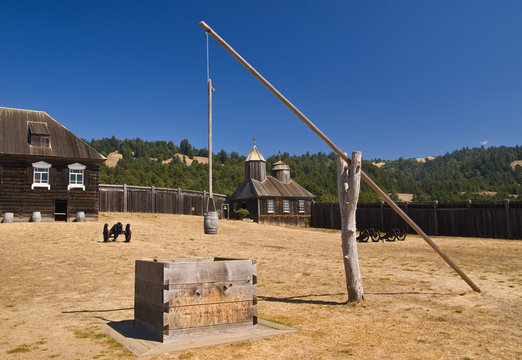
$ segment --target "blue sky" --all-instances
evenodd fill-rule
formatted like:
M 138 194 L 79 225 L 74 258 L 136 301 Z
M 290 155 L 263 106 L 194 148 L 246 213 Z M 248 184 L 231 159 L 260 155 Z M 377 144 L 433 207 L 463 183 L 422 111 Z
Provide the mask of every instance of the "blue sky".
M 4 1 L 0 3 L 1 75 L 0 106 L 45 111 L 79 136 L 87 139 L 109 137 L 180 141 L 185 138 L 198 148 L 207 146 L 206 35 L 198 23 L 203 19 L 291 101 L 344 151 L 361 150 L 364 159 L 437 156 L 464 147 L 522 145 L 522 1 L 55 1 Z M 330 152 L 329 148 L 214 40 L 209 39 L 210 73 L 214 86 L 213 148 L 247 154 L 255 136 L 258 147 L 265 156 L 287 151 L 291 154 Z

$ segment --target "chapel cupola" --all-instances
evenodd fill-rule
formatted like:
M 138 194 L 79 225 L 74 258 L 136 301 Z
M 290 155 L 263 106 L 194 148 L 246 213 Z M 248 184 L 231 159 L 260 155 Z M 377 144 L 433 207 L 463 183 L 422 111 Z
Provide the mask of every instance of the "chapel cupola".
M 260 181 L 264 181 L 266 177 L 266 161 L 255 145 L 254 145 L 247 157 L 245 161 L 245 180 L 252 179 Z
M 291 181 L 290 173 L 290 169 L 289 166 L 280 160 L 272 165 L 271 174 L 272 176 L 281 182 L 285 184 L 289 184 Z

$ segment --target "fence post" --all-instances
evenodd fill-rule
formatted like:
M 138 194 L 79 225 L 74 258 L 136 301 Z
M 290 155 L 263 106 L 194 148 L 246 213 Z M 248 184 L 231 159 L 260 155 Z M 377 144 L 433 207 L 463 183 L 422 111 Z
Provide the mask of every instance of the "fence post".
M 435 235 L 439 235 L 438 218 L 438 200 L 436 200 L 433 202 L 434 212 L 434 229 Z
M 405 201 L 404 206 L 405 204 L 405 212 L 409 217 L 408 209 L 409 201 Z M 405 222 L 406 228 L 403 230 L 407 233 L 409 233 L 409 225 L 403 220 L 404 224 Z
M 205 214 L 206 204 L 207 203 L 206 200 L 207 192 L 204 190 L 202 194 L 203 195 L 202 198 L 202 211 L 201 215 L 204 215 Z
M 384 201 L 380 200 L 380 230 L 385 232 L 384 225 Z
M 469 237 L 473 235 L 472 232 L 472 227 L 471 208 L 471 200 L 469 199 L 467 200 L 466 201 L 466 206 L 467 212 L 466 210 L 467 216 L 467 236 Z
M 127 212 L 127 193 L 128 195 L 127 186 L 125 183 L 123 186 L 123 212 Z
M 332 203 L 334 202 L 330 203 L 330 228 L 333 229 L 334 227 L 334 203 Z
M 151 186 L 151 212 L 154 213 L 156 212 L 155 207 L 155 187 L 153 186 Z
M 183 204 L 181 192 L 181 188 L 178 188 L 177 191 L 176 212 L 176 214 L 183 214 L 184 212 L 183 208 Z
M 506 231 L 506 238 L 510 239 L 511 237 L 510 215 L 510 208 L 509 203 L 510 205 L 509 199 L 505 199 L 504 202 L 505 211 L 505 215 L 506 223 L 505 221 Z

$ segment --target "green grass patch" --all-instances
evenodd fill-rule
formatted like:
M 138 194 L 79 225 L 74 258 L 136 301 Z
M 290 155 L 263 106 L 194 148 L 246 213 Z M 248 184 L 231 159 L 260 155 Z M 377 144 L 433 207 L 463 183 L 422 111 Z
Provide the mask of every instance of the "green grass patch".
M 91 331 L 87 332 L 82 330 L 78 330 L 74 332 L 74 336 L 77 338 L 83 339 L 85 338 L 89 338 L 92 332 Z
M 7 354 L 13 354 L 29 352 L 32 350 L 29 345 L 25 344 L 22 344 L 12 349 L 7 351 Z
M 340 353 L 350 356 L 354 355 L 352 354 L 354 353 L 350 350 L 340 350 Z
M 178 359 L 189 359 L 193 357 L 195 355 L 192 352 L 188 351 L 186 352 L 185 352 L 178 356 Z
M 123 348 L 123 345 L 119 342 L 118 341 L 111 338 L 108 338 L 106 342 L 107 344 L 114 348 Z
M 461 314 L 464 312 L 461 310 L 455 310 L 456 313 Z

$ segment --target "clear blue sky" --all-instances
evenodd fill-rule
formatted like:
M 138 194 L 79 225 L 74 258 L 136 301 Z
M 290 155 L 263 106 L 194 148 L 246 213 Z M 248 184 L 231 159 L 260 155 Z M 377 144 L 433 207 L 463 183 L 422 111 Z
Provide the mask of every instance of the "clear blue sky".
M 45 111 L 79 136 L 87 139 L 109 137 L 180 141 L 185 137 L 198 148 L 207 146 L 206 44 L 204 31 L 198 24 L 205 21 L 347 153 L 359 149 L 367 159 L 391 159 L 439 155 L 464 147 L 514 145 L 522 143 L 522 1 L 159 1 L 4 1 L 0 3 L 1 73 L 0 106 Z M 296 154 L 331 150 L 215 41 L 210 39 L 210 71 L 214 86 L 214 150 L 234 151 L 247 155 L 254 136 L 261 153 L 268 157 L 280 151 Z

